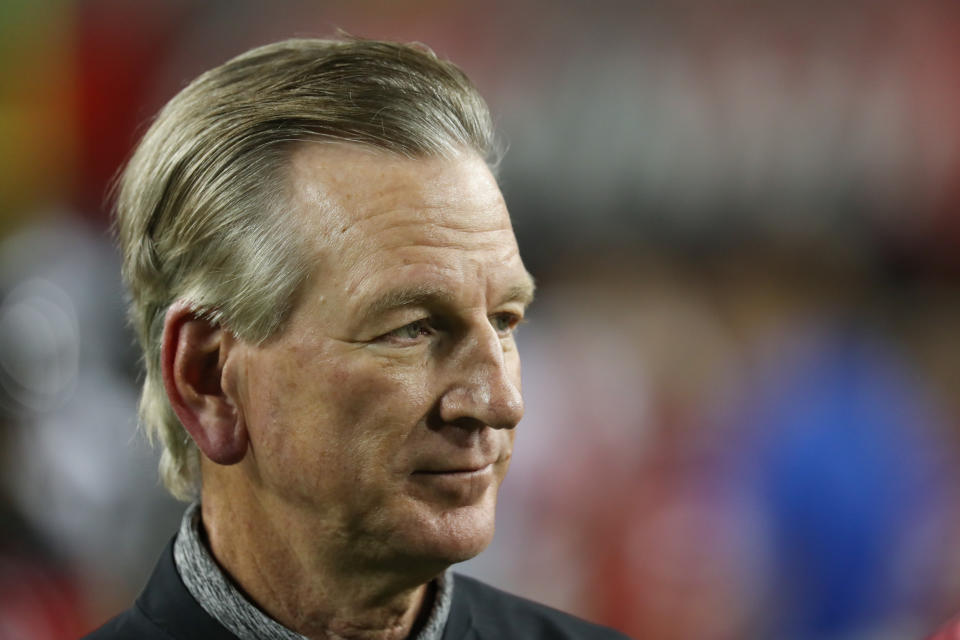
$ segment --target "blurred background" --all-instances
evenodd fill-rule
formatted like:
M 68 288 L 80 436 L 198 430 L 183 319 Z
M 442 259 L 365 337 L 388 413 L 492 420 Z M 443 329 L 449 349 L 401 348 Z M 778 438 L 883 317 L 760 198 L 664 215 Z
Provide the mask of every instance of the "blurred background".
M 116 255 L 109 239 L 105 187 L 157 109 L 198 73 L 254 45 L 290 36 L 332 35 L 338 27 L 360 36 L 422 41 L 463 67 L 488 99 L 508 151 L 500 176 L 528 267 L 539 278 L 538 300 L 520 336 L 527 407 L 491 550 L 459 569 L 643 639 L 921 639 L 960 607 L 960 4 L 955 2 L 676 0 L 566 2 L 489 0 L 485 2 L 175 0 L 1 1 L 0 12 L 0 639 L 74 639 L 131 603 L 178 522 L 182 506 L 166 496 L 156 481 L 155 455 L 136 433 L 137 353 L 125 322 Z

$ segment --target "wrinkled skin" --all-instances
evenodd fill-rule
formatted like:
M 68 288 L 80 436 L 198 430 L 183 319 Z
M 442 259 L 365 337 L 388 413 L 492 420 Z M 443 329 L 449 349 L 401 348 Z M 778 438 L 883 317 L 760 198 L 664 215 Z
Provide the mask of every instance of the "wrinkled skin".
M 203 518 L 215 556 L 255 601 L 281 621 L 302 631 L 350 627 L 362 618 L 369 629 L 393 625 L 394 632 L 369 637 L 403 637 L 425 596 L 424 583 L 451 564 L 477 555 L 492 539 L 497 491 L 510 463 L 515 427 L 522 416 L 520 361 L 513 335 L 532 296 L 532 280 L 524 269 L 501 193 L 482 159 L 469 152 L 453 159 L 406 159 L 353 146 L 307 143 L 294 150 L 290 171 L 291 215 L 304 230 L 317 264 L 283 331 L 259 346 L 218 334 L 222 389 L 227 401 L 209 425 L 234 420 L 210 445 L 195 436 L 203 451 Z M 222 459 L 236 464 L 215 464 L 222 441 L 233 447 Z M 380 605 L 390 615 L 363 616 Z

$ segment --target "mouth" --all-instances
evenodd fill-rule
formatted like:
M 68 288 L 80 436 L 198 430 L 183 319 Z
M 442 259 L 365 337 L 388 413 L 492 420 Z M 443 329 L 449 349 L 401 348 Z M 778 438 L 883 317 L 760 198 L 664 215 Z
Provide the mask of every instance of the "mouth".
M 490 462 L 482 465 L 466 465 L 454 467 L 440 468 L 435 469 L 431 468 L 416 470 L 411 475 L 442 476 L 452 476 L 467 477 L 484 474 L 492 469 L 494 463 Z
M 448 507 L 473 505 L 479 503 L 491 488 L 498 485 L 494 462 L 483 464 L 463 464 L 435 467 L 428 466 L 414 471 L 409 477 L 415 494 L 430 502 L 438 502 Z

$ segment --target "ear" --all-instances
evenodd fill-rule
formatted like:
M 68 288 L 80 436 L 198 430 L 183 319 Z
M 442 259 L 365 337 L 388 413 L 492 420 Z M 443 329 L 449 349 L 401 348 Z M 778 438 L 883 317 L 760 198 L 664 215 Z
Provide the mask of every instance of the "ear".
M 162 376 L 167 395 L 174 411 L 203 454 L 213 462 L 224 465 L 236 464 L 244 458 L 248 444 L 248 435 L 242 417 L 233 399 L 225 391 L 222 381 L 223 367 L 236 341 L 219 326 L 197 316 L 184 301 L 176 301 L 169 309 L 165 318 L 161 356 Z

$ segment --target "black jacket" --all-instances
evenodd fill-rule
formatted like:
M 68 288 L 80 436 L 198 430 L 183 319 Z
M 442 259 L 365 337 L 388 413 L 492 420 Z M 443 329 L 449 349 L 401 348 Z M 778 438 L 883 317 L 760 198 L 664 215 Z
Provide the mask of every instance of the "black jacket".
M 442 640 L 628 640 L 626 636 L 531 601 L 508 594 L 468 577 L 455 574 L 452 606 Z M 183 585 L 175 566 L 172 541 L 164 551 L 145 589 L 132 607 L 87 636 L 83 640 L 235 640 L 235 636 L 205 612 Z

